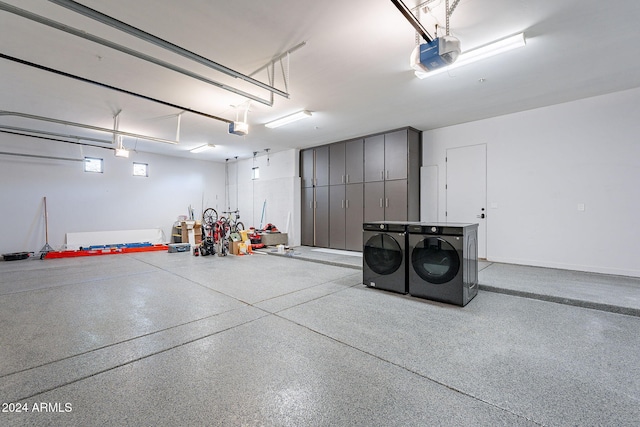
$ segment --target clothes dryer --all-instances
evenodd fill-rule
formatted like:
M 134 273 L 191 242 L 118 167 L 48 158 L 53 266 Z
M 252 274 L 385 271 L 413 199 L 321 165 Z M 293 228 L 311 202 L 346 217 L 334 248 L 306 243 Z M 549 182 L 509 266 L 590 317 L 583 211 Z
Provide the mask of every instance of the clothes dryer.
M 477 242 L 478 224 L 446 223 L 420 223 L 407 226 L 408 238 L 408 291 L 413 296 L 463 306 L 476 296 L 478 291 L 478 275 Z
M 405 253 L 406 245 L 406 229 L 408 223 L 391 221 L 368 222 L 363 224 L 363 282 L 366 286 L 406 294 L 408 290 L 407 273 L 407 266 Z

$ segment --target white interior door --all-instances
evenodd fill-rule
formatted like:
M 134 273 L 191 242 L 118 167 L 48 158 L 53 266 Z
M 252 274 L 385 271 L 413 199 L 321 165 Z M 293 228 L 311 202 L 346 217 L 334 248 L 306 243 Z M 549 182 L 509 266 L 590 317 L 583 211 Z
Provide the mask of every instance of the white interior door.
M 478 223 L 478 258 L 486 258 L 486 144 L 446 149 L 446 222 Z

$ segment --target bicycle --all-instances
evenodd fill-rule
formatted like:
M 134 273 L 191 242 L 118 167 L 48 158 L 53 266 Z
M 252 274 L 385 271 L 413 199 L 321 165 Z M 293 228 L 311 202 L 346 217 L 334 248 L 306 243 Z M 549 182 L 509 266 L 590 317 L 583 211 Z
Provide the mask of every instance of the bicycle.
M 238 208 L 237 210 L 231 211 L 223 211 L 222 213 L 228 215 L 225 217 L 224 215 L 221 219 L 221 221 L 226 222 L 228 225 L 231 233 L 236 233 L 245 229 L 244 225 L 240 220 L 239 222 L 240 217 Z

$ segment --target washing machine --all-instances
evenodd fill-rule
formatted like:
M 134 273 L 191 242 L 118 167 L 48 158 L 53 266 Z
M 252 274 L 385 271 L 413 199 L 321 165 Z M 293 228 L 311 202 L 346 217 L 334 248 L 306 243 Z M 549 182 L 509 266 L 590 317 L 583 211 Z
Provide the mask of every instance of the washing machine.
M 407 225 L 408 239 L 407 255 L 408 271 L 408 291 L 413 296 L 463 306 L 476 296 L 478 291 L 478 273 L 477 244 L 478 224 L 448 223 L 421 223 Z
M 404 294 L 408 293 L 407 266 L 405 252 L 407 241 L 407 222 L 384 221 L 363 223 L 363 282 L 366 286 Z

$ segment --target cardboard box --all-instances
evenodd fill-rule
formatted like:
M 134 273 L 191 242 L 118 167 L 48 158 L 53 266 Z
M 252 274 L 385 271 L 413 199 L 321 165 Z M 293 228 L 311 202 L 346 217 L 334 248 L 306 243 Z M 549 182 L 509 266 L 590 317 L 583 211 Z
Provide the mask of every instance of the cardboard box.
M 181 227 L 182 243 L 190 243 L 194 245 L 200 244 L 202 240 L 202 226 L 200 221 L 193 221 L 190 220 L 181 222 Z
M 229 250 L 230 254 L 234 255 L 238 255 L 239 253 L 239 247 L 242 242 L 238 241 L 230 241 L 229 244 Z
M 200 221 L 196 221 L 193 228 L 194 231 L 195 245 L 199 245 L 202 241 L 202 225 Z

